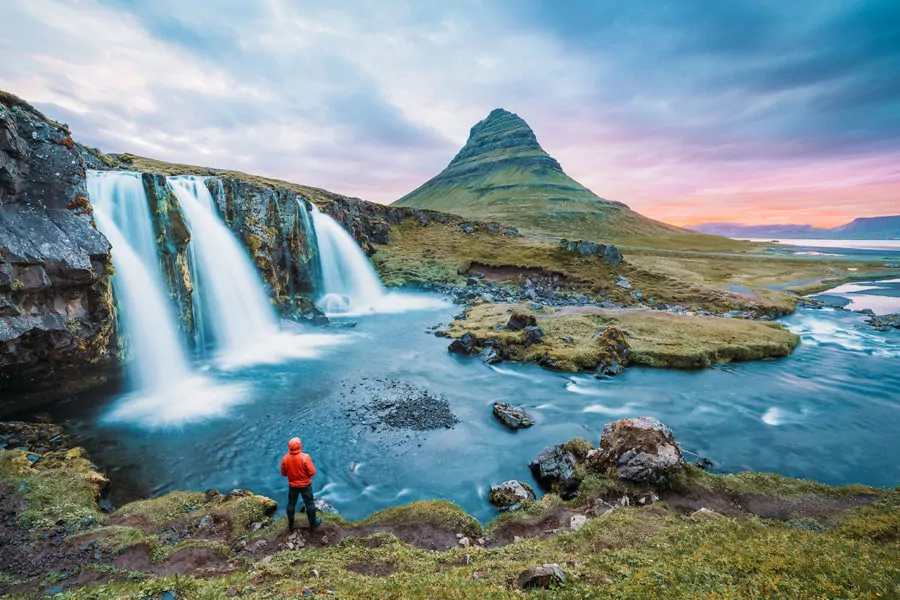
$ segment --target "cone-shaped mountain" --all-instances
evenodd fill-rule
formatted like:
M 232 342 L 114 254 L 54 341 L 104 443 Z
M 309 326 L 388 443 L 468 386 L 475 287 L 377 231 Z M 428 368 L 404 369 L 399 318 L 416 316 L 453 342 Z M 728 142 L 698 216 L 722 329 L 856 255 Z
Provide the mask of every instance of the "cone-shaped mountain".
M 557 161 L 543 150 L 530 126 L 518 115 L 498 107 L 472 128 L 467 142 L 444 170 L 426 183 L 397 201 L 395 205 L 438 210 L 469 218 L 501 222 L 538 235 L 638 245 L 651 242 L 658 246 L 689 247 L 722 246 L 723 239 L 698 234 L 644 217 L 621 203 L 603 199 L 567 175 Z

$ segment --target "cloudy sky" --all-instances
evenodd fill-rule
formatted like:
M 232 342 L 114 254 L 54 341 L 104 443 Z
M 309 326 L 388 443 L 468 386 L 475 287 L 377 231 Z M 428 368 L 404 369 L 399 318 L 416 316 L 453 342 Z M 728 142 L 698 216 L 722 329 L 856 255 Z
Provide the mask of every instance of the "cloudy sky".
M 0 42 L 0 87 L 27 99 L 54 118 L 70 125 L 77 140 L 110 152 L 130 152 L 172 161 L 235 169 L 291 180 L 383 203 L 399 198 L 444 168 L 466 139 L 470 127 L 497 106 L 518 113 L 532 126 L 544 148 L 575 178 L 603 197 L 625 202 L 646 215 L 678 224 L 725 220 L 753 223 L 804 222 L 831 226 L 858 216 L 900 214 L 900 0 L 727 1 L 475 0 L 393 2 L 270 0 L 4 0 Z

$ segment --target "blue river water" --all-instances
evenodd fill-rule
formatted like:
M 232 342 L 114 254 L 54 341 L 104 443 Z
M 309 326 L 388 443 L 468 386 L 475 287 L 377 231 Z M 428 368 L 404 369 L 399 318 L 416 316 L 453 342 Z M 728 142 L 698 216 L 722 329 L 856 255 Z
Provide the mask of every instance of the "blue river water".
M 437 498 L 451 499 L 484 522 L 496 514 L 487 501 L 488 486 L 509 479 L 533 480 L 527 466 L 543 447 L 581 436 L 596 443 L 605 423 L 622 417 L 651 415 L 670 425 L 684 448 L 712 459 L 716 472 L 767 471 L 834 484 L 861 483 L 884 487 L 900 486 L 900 331 L 879 332 L 864 324 L 865 316 L 851 311 L 802 309 L 782 321 L 804 339 L 800 347 L 787 359 L 728 364 L 691 372 L 634 367 L 613 379 L 547 371 L 535 365 L 502 364 L 490 368 L 475 358 L 457 358 L 446 351 L 448 341 L 425 332 L 433 324 L 449 321 L 458 308 L 447 304 L 425 310 L 359 317 L 354 328 L 333 330 L 343 343 L 328 346 L 316 357 L 212 374 L 248 391 L 247 401 L 231 408 L 224 416 L 160 430 L 102 419 L 118 401 L 113 390 L 52 407 L 53 416 L 65 418 L 100 466 L 108 471 L 120 496 L 162 493 L 177 489 L 246 488 L 282 501 L 287 487 L 277 468 L 289 438 L 298 434 L 320 470 L 314 484 L 317 494 L 330 500 L 346 518 L 359 519 L 377 510 L 416 499 Z M 399 382 L 446 398 L 460 422 L 453 428 L 427 431 L 376 429 L 360 424 L 353 409 L 369 402 L 378 380 Z M 538 422 L 533 428 L 516 432 L 505 430 L 490 414 L 494 400 L 524 405 Z M 894 300 L 900 310 L 900 284 L 889 282 L 865 286 L 864 295 Z

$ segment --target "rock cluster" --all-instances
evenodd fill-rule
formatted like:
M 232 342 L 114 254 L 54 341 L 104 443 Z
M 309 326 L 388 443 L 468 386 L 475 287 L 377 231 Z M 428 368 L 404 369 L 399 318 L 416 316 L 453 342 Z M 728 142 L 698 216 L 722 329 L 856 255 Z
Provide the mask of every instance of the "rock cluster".
M 584 240 L 570 241 L 562 238 L 559 242 L 559 246 L 569 252 L 578 254 L 583 257 L 599 256 L 608 263 L 617 266 L 621 264 L 623 260 L 623 256 L 617 247 L 613 245 L 600 244 Z
M 642 483 L 658 484 L 664 482 L 672 473 L 684 466 L 684 459 L 670 428 L 653 417 L 638 417 L 629 419 L 624 419 L 607 424 L 603 429 L 599 449 L 589 455 L 587 461 L 591 470 L 601 473 L 611 473 L 621 480 Z
M 873 316 L 866 321 L 873 328 L 879 331 L 888 331 L 893 328 L 896 329 L 900 329 L 900 314 L 888 314 L 890 315 Z
M 601 350 L 600 359 L 595 370 L 602 374 L 614 375 L 623 372 L 627 364 L 630 348 L 623 332 L 616 327 L 606 327 L 595 334 L 592 339 Z

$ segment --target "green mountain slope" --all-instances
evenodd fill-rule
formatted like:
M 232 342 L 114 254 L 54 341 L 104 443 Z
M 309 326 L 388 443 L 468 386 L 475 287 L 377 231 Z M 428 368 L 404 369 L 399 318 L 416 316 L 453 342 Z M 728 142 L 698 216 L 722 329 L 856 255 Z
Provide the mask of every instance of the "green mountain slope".
M 400 206 L 433 209 L 475 219 L 495 221 L 516 226 L 522 230 L 543 237 L 576 239 L 580 238 L 626 245 L 699 250 L 725 250 L 739 248 L 742 243 L 682 229 L 644 217 L 621 203 L 603 199 L 567 175 L 558 162 L 541 148 L 533 131 L 521 117 L 502 109 L 496 109 L 472 128 L 467 143 L 441 173 L 393 204 Z

